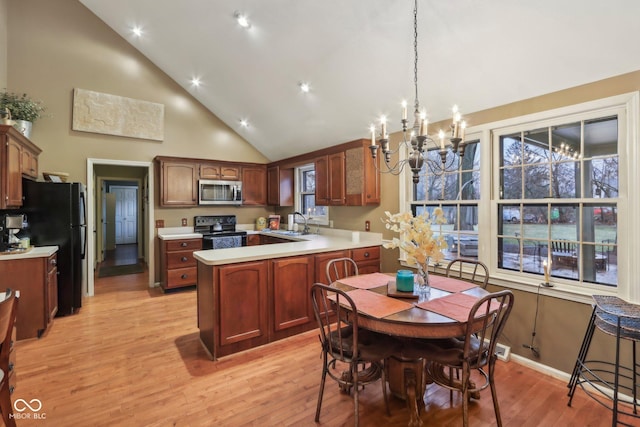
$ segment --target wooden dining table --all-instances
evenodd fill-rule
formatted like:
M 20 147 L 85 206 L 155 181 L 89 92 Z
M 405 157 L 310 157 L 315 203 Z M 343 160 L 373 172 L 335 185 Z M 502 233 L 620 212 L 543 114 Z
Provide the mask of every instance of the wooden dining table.
M 488 294 L 486 290 L 471 282 L 432 274 L 430 278 L 430 291 L 426 294 L 417 289 L 409 293 L 397 292 L 395 285 L 395 274 L 372 273 L 342 278 L 332 284 L 338 288 L 347 292 L 356 304 L 359 327 L 405 339 L 451 338 L 465 335 L 469 311 L 478 299 Z M 422 400 L 425 392 L 426 380 L 424 376 L 425 359 L 409 359 L 393 356 L 387 360 L 388 379 L 390 390 L 394 395 L 407 400 L 411 416 L 409 425 L 421 425 L 418 407 L 418 399 Z

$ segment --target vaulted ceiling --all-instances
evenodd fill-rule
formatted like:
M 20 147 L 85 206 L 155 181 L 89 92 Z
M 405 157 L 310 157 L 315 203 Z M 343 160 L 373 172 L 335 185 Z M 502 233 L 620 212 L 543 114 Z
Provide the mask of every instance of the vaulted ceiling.
M 83 4 L 272 161 L 371 135 L 368 129 L 382 115 L 388 116 L 390 132 L 400 130 L 401 100 L 413 103 L 413 1 L 409 0 L 108 0 L 80 0 Z M 459 104 L 462 113 L 478 111 L 640 69 L 638 50 L 640 1 L 634 0 L 418 0 L 419 100 L 432 122 L 448 118 L 453 104 Z M 251 25 L 245 29 L 235 20 L 235 15 L 245 14 Z M 300 83 L 309 83 L 309 93 L 301 92 Z

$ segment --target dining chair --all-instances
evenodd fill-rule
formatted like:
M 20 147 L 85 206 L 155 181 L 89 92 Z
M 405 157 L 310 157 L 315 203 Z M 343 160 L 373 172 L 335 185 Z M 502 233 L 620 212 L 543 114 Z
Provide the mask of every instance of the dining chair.
M 455 338 L 436 340 L 426 340 L 421 343 L 420 350 L 421 355 L 428 361 L 426 370 L 429 378 L 435 383 L 448 389 L 460 391 L 462 395 L 463 426 L 468 427 L 468 414 L 469 400 L 472 393 L 478 393 L 490 386 L 497 425 L 501 427 L 502 424 L 494 378 L 495 365 L 497 360 L 496 345 L 505 325 L 513 306 L 514 296 L 512 292 L 507 290 L 488 294 L 476 302 L 471 309 L 467 321 L 465 335 L 461 338 Z M 453 372 L 461 372 L 461 379 L 454 378 Z M 479 374 L 471 378 L 472 370 Z
M 330 284 L 342 278 L 354 275 L 358 275 L 358 267 L 356 262 L 352 258 L 346 257 L 339 258 L 333 259 L 328 262 L 326 268 L 326 274 L 328 283 Z
M 347 293 L 337 288 L 318 283 L 311 286 L 311 298 L 315 317 L 318 323 L 320 340 L 322 349 L 322 374 L 318 397 L 315 421 L 319 422 L 325 384 L 327 375 L 339 384 L 341 390 L 349 393 L 353 390 L 355 426 L 359 424 L 359 392 L 366 385 L 381 380 L 383 394 L 387 415 L 390 415 L 387 393 L 385 366 L 385 359 L 400 349 L 400 344 L 390 336 L 359 328 L 356 304 Z
M 474 259 L 462 258 L 456 258 L 448 263 L 446 270 L 446 276 L 456 278 L 473 282 L 485 290 L 489 279 L 489 274 L 487 266 L 480 261 Z
M 12 334 L 17 313 L 18 299 L 13 291 L 7 289 L 4 296 L 4 300 L 0 301 L 0 400 L 0 409 L 5 426 L 12 427 L 16 426 L 11 399 L 11 392 L 9 384 L 9 375 L 12 368 L 10 365 L 10 355 L 13 344 L 13 336 Z

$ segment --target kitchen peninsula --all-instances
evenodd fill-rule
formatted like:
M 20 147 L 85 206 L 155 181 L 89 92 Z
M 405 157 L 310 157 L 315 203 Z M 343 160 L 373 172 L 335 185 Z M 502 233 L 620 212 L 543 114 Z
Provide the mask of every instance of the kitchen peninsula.
M 329 260 L 340 257 L 351 257 L 357 262 L 360 274 L 380 271 L 380 248 L 382 238 L 380 233 L 356 233 L 343 230 L 323 229 L 321 234 L 297 235 L 273 232 L 263 234 L 289 239 L 288 243 L 283 243 L 193 252 L 197 262 L 197 289 L 198 325 L 202 344 L 213 360 L 220 357 L 262 345 L 312 329 L 316 326 L 310 299 L 310 286 L 316 282 L 326 283 L 326 265 Z

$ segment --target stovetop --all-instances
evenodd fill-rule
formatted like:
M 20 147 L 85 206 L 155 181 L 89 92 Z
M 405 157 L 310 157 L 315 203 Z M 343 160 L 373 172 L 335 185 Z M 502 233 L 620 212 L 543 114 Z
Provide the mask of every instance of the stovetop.
M 200 233 L 206 236 L 217 235 L 237 235 L 246 234 L 246 231 L 236 231 L 236 215 L 213 215 L 211 216 L 194 216 L 194 232 Z

